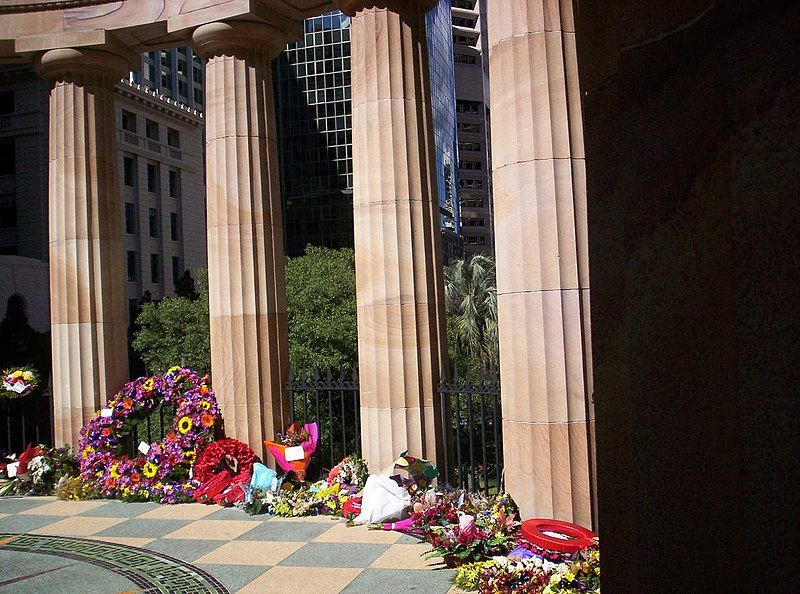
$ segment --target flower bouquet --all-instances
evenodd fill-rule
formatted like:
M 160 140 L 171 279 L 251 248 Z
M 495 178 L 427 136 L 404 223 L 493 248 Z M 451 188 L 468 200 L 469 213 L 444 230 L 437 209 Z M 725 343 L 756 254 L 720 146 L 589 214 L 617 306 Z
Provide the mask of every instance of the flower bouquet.
M 319 433 L 317 423 L 306 424 L 302 426 L 298 423 L 294 423 L 287 428 L 286 434 L 278 434 L 275 441 L 264 441 L 265 445 L 280 467 L 286 472 L 294 472 L 299 480 L 303 481 L 312 455 L 316 449 Z
M 64 477 L 76 477 L 79 471 L 78 463 L 68 446 L 57 448 L 49 448 L 43 445 L 28 447 L 16 460 L 6 465 L 6 471 L 12 480 L 0 489 L 0 495 L 50 495 L 54 493 L 59 482 Z
M 3 372 L 2 381 L 0 388 L 0 398 L 17 398 L 26 396 L 32 393 L 38 388 L 40 381 L 38 374 L 32 367 L 22 367 L 18 368 L 9 369 Z

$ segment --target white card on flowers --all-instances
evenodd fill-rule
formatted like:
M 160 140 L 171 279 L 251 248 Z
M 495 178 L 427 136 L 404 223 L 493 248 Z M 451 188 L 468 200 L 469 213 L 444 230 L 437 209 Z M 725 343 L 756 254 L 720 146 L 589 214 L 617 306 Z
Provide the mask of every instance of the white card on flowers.
M 112 417 L 113 415 L 113 409 L 107 408 L 102 408 L 100 412 L 100 416 L 103 417 Z
M 147 443 L 143 441 L 139 443 L 138 449 L 142 454 L 146 456 L 149 452 L 150 448 L 150 444 Z
M 294 447 L 287 447 L 285 450 L 285 457 L 287 462 L 300 461 L 305 459 L 305 452 L 302 446 L 296 446 Z

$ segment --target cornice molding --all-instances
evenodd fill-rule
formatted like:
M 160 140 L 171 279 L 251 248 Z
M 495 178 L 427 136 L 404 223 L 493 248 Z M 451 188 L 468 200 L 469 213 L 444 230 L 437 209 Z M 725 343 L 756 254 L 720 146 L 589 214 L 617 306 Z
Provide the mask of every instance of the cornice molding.
M 121 0 L 31 0 L 24 1 L 7 0 L 0 0 L 0 14 L 7 14 L 46 11 L 51 11 L 105 4 L 121 3 Z

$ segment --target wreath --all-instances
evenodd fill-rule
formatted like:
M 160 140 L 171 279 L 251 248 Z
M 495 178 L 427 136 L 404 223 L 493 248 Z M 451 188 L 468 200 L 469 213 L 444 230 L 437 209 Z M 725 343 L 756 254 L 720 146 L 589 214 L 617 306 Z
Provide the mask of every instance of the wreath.
M 5 398 L 17 398 L 26 396 L 32 393 L 38 388 L 40 380 L 37 372 L 33 367 L 27 366 L 25 367 L 14 368 L 3 371 L 0 381 L 0 399 Z
M 194 467 L 194 476 L 201 484 L 210 480 L 221 471 L 227 470 L 234 475 L 244 473 L 249 475 L 252 471 L 253 464 L 259 460 L 255 453 L 247 444 L 231 438 L 224 438 L 208 445 L 201 453 Z
M 220 415 L 214 392 L 209 388 L 207 376 L 202 378 L 189 368 L 173 367 L 162 376 L 143 377 L 126 384 L 123 389 L 108 401 L 106 408 L 96 412 L 81 430 L 79 452 L 81 476 L 96 485 L 103 496 L 131 501 L 153 501 L 161 503 L 176 503 L 190 501 L 199 483 L 191 478 L 191 470 L 199 450 L 212 441 Z M 141 455 L 132 458 L 122 453 L 123 446 L 137 424 L 166 404 L 174 405 L 175 411 L 170 428 L 161 428 L 165 436 L 161 441 L 140 445 Z

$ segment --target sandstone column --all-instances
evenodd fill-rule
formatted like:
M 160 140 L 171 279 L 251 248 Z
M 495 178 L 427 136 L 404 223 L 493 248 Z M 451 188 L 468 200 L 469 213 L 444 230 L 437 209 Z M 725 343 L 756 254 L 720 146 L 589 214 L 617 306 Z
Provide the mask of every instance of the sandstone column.
M 592 525 L 590 443 L 591 353 L 589 331 L 589 291 L 585 172 L 580 98 L 571 0 L 511 0 L 489 5 L 490 74 L 492 117 L 492 145 L 506 487 L 520 503 L 524 517 L 556 517 L 588 526 Z
M 441 235 L 435 173 L 434 144 L 425 22 L 425 13 L 436 3 L 432 0 L 391 0 L 387 1 L 339 0 L 339 8 L 354 17 L 351 24 L 355 240 L 363 452 L 374 472 L 388 467 L 399 453 L 408 448 L 411 454 L 436 460 L 441 434 L 439 402 L 436 389 L 446 359 L 443 296 Z
M 271 67 L 271 61 L 285 45 L 286 37 L 282 31 L 264 24 L 237 21 L 202 25 L 192 34 L 196 51 L 206 58 L 206 116 L 208 261 L 213 385 L 221 405 L 227 435 L 245 441 L 258 453 L 264 452 L 263 440 L 273 438 L 276 431 L 281 431 L 290 414 L 283 387 L 288 374 L 288 352 L 284 268 L 285 262 Z
M 113 87 L 129 68 L 125 59 L 113 53 L 87 49 L 54 49 L 40 56 L 36 64 L 38 73 L 53 83 L 50 94 L 49 155 L 49 222 L 50 294 L 53 370 L 53 401 L 56 444 L 77 444 L 80 429 L 85 419 L 99 408 L 128 378 L 128 363 L 119 188 L 117 169 Z

